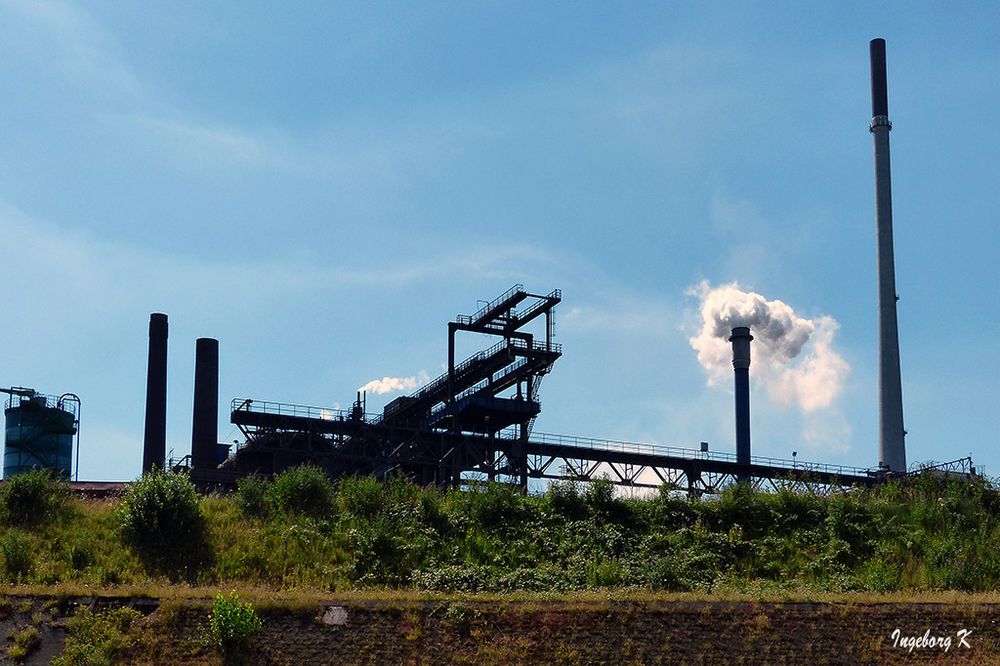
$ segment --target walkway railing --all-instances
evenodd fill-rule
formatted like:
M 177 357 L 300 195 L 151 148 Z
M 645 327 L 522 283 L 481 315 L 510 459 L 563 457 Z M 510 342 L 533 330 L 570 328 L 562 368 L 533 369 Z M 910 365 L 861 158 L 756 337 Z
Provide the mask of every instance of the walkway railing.
M 734 453 L 724 452 L 704 452 L 694 449 L 665 445 L 592 438 L 536 432 L 531 434 L 530 441 L 534 443 L 547 444 L 630 453 L 678 457 L 686 459 L 737 462 L 737 457 Z M 764 456 L 752 456 L 750 464 L 840 475 L 866 476 L 870 469 L 843 465 L 784 459 Z M 517 434 L 514 428 L 503 430 L 501 436 L 508 438 L 516 438 Z
M 556 445 L 576 448 L 673 457 L 694 460 L 707 460 L 737 463 L 737 455 L 729 452 L 705 452 L 695 449 L 666 445 L 533 432 L 530 437 L 530 443 Z M 350 420 L 350 410 L 235 398 L 231 404 L 231 410 L 271 414 L 322 420 Z M 871 474 L 874 470 L 852 466 L 784 459 L 765 456 L 751 456 L 751 464 L 835 475 L 864 476 Z M 498 439 L 517 439 L 519 434 L 516 426 L 499 431 Z M 382 421 L 382 414 L 365 414 L 364 419 L 370 424 L 375 425 Z M 963 471 L 964 459 L 948 465 Z M 971 466 L 971 461 L 964 464 Z

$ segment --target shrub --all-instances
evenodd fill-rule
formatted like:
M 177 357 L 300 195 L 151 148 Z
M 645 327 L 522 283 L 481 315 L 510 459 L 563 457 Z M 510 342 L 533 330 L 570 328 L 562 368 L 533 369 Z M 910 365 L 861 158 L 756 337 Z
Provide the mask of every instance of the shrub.
M 337 497 L 340 508 L 345 512 L 357 517 L 371 519 L 384 508 L 386 492 L 383 483 L 371 476 L 359 477 L 347 477 L 339 481 L 337 489 Z
M 11 581 L 18 582 L 28 575 L 32 565 L 32 548 L 30 540 L 26 534 L 16 529 L 11 529 L 0 541 L 0 555 L 2 555 L 5 575 Z
M 257 517 L 266 517 L 270 512 L 270 504 L 268 490 L 272 483 L 256 475 L 252 475 L 238 480 L 237 484 L 236 503 L 245 515 Z
M 197 491 L 188 478 L 181 474 L 160 472 L 154 470 L 129 486 L 119 508 L 119 520 L 123 536 L 144 560 L 146 564 L 172 575 L 191 572 L 205 556 L 205 524 Z
M 584 500 L 590 512 L 595 515 L 607 517 L 614 513 L 617 506 L 614 494 L 614 485 L 608 478 L 598 478 L 589 483 L 584 494 Z
M 18 526 L 30 526 L 43 523 L 55 516 L 64 505 L 69 493 L 67 484 L 55 479 L 49 470 L 37 469 L 6 479 L 0 487 L 0 511 L 8 524 Z
M 481 526 L 488 529 L 503 526 L 517 525 L 527 520 L 530 515 L 524 494 L 515 486 L 504 484 L 490 483 L 483 489 L 467 492 L 466 497 L 472 519 Z
M 229 654 L 247 648 L 254 636 L 258 633 L 262 626 L 262 621 L 256 613 L 250 602 L 241 602 L 235 592 L 231 592 L 228 600 L 220 593 L 216 596 L 209 618 L 210 629 L 214 640 L 222 649 L 224 653 Z
M 573 481 L 557 481 L 550 484 L 544 496 L 544 502 L 553 514 L 569 520 L 577 520 L 585 518 L 587 514 L 587 504 L 580 491 L 579 484 Z
M 310 465 L 303 465 L 285 471 L 278 475 L 268 489 L 271 499 L 278 508 L 288 514 L 303 514 L 319 517 L 327 516 L 333 508 L 333 490 L 323 470 L 318 467 Z

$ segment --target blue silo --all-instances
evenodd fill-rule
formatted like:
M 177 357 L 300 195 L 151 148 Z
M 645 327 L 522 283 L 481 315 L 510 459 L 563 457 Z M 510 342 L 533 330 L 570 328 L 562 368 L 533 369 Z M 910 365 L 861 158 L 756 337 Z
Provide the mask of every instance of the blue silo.
M 31 389 L 14 388 L 0 390 L 11 395 L 5 406 L 6 421 L 3 477 L 8 478 L 36 468 L 48 469 L 65 478 L 70 478 L 72 465 L 73 439 L 79 428 L 79 398 L 69 393 L 57 398 L 40 394 Z

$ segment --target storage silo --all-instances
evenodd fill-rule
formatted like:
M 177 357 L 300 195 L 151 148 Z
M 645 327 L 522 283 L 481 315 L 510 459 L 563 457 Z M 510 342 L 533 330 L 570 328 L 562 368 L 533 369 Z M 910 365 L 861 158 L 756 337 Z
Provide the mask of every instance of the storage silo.
M 9 478 L 36 468 L 48 469 L 65 478 L 70 478 L 72 465 L 73 439 L 79 428 L 79 398 L 71 394 L 56 397 L 39 394 L 30 389 L 0 389 L 0 391 L 11 394 L 5 405 L 5 415 L 6 421 L 3 477 Z

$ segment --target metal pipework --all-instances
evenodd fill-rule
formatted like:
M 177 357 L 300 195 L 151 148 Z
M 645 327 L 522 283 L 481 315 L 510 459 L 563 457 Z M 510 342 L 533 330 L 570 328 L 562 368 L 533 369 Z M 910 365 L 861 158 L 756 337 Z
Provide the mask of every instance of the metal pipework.
M 196 362 L 195 369 L 191 464 L 194 470 L 216 468 L 216 447 L 218 443 L 218 392 L 219 370 L 219 340 L 208 338 L 199 338 L 196 342 Z
M 870 41 L 872 101 L 872 117 L 870 128 L 874 143 L 878 284 L 879 392 L 879 466 L 894 472 L 905 472 L 906 468 L 898 330 L 894 265 L 889 134 L 891 129 L 888 112 L 885 39 L 878 38 Z
M 168 319 L 166 314 L 154 313 L 150 315 L 149 330 L 149 343 L 147 377 L 145 423 L 142 468 L 142 472 L 146 473 L 155 468 L 162 468 L 165 460 L 166 444 L 167 360 Z
M 733 363 L 735 379 L 735 403 L 736 445 L 737 463 L 741 465 L 749 465 L 751 458 L 749 367 L 751 362 L 750 345 L 753 338 L 748 327 L 734 327 L 728 340 L 732 342 L 733 352 Z M 744 482 L 749 480 L 746 475 L 740 475 L 739 481 Z

